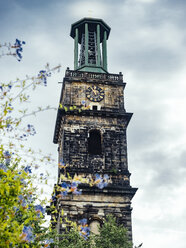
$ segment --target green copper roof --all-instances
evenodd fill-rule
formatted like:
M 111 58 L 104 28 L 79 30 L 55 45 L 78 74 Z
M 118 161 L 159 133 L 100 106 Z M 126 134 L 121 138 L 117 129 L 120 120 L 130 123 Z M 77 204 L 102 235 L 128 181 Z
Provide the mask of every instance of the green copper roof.
M 88 23 L 90 26 L 91 27 L 94 25 L 100 24 L 100 39 L 101 43 L 103 39 L 103 34 L 105 30 L 107 34 L 107 39 L 108 39 L 110 32 L 111 28 L 101 19 L 93 18 L 84 18 L 72 24 L 71 27 L 70 35 L 73 39 L 75 36 L 75 29 L 78 28 L 79 32 L 79 37 L 78 41 L 79 43 L 81 42 L 80 38 L 82 34 L 84 31 L 84 27 L 85 23 Z

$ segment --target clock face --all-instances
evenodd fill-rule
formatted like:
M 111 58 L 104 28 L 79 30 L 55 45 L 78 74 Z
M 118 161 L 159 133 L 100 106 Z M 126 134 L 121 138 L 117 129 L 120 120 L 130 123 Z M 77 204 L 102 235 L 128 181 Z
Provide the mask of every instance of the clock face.
M 103 100 L 104 98 L 104 90 L 97 86 L 93 85 L 92 87 L 88 87 L 86 90 L 86 97 L 91 101 L 95 102 L 99 102 Z

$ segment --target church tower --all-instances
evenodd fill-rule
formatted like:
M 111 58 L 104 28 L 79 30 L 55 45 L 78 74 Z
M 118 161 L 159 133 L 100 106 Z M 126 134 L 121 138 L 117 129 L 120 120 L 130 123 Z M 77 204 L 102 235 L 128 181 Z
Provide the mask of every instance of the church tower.
M 130 173 L 128 169 L 127 150 L 127 139 L 126 135 L 127 127 L 133 114 L 126 111 L 124 105 L 124 91 L 126 83 L 124 82 L 122 73 L 116 74 L 109 73 L 107 67 L 107 42 L 110 32 L 110 28 L 102 19 L 85 18 L 71 25 L 70 35 L 74 40 L 74 71 L 67 68 L 63 82 L 60 101 L 60 106 L 58 110 L 54 136 L 54 143 L 58 144 L 59 160 L 59 164 L 64 163 L 64 166 L 59 166 L 58 179 L 53 198 L 53 203 L 56 209 L 56 213 L 51 216 L 57 221 L 56 225 L 60 233 L 63 229 L 63 224 L 60 222 L 62 209 L 65 217 L 76 222 L 81 219 L 86 218 L 91 229 L 96 232 L 98 227 L 103 221 L 108 214 L 112 214 L 117 218 L 117 222 L 124 225 L 128 230 L 129 235 L 132 240 L 131 207 L 131 201 L 137 189 L 130 186 Z M 78 186 L 82 191 L 82 195 L 70 194 L 64 197 L 59 197 L 58 185 L 63 183 L 63 174 L 72 176 L 77 175 L 89 178 L 94 178 L 97 173 L 103 178 L 105 174 L 109 176 L 109 184 L 105 187 L 92 187 L 88 184 L 84 183 Z

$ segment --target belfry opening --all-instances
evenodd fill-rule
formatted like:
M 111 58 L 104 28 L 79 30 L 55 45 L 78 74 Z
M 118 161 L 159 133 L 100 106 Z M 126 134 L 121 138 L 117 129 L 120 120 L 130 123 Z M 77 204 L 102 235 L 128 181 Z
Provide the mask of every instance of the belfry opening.
M 101 142 L 101 135 L 99 130 L 92 130 L 89 132 L 88 143 L 88 150 L 89 154 L 94 155 L 100 155 L 102 153 Z

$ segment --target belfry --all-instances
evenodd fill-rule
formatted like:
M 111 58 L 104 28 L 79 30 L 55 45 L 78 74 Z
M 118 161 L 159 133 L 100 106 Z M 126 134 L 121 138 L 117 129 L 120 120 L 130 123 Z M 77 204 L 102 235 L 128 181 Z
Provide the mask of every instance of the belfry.
M 110 32 L 110 27 L 101 19 L 85 18 L 71 25 L 70 35 L 74 40 L 74 71 L 67 68 L 63 82 L 60 100 L 60 106 L 58 110 L 54 135 L 54 143 L 58 144 L 59 162 L 65 164 L 58 171 L 58 181 L 55 186 L 53 201 L 56 211 L 51 218 L 56 220 L 55 225 L 61 233 L 63 230 L 63 223 L 60 222 L 62 209 L 63 209 L 63 215 L 69 220 L 78 222 L 81 219 L 86 218 L 92 231 L 96 233 L 99 225 L 101 225 L 107 215 L 112 213 L 116 218 L 118 223 L 123 224 L 128 230 L 129 236 L 132 240 L 131 201 L 137 189 L 130 186 L 130 173 L 128 169 L 127 148 L 127 142 L 126 133 L 132 114 L 126 111 L 124 105 L 124 91 L 126 83 L 124 82 L 122 73 L 116 74 L 109 73 L 107 67 L 107 42 Z M 63 183 L 63 174 L 73 177 L 74 175 L 81 176 L 85 178 L 93 178 L 99 174 L 102 178 L 107 174 L 109 178 L 108 185 L 104 187 L 91 186 L 86 183 L 82 183 L 77 187 L 82 190 L 82 194 L 78 195 L 74 194 L 68 194 L 64 197 L 58 197 L 59 193 L 56 186 Z

